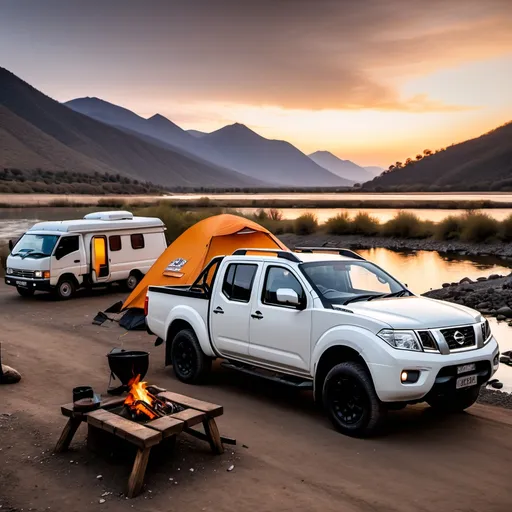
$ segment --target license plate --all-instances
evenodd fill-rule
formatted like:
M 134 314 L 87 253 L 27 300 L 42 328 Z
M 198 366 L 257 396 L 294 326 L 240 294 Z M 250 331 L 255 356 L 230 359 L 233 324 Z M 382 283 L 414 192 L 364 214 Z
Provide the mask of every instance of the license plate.
M 27 287 L 28 285 L 29 284 L 25 281 L 17 281 L 17 286 L 22 287 Z
M 459 389 L 472 386 L 477 385 L 477 375 L 469 375 L 471 376 L 460 377 L 457 379 L 456 384 L 456 389 Z
M 476 368 L 476 364 L 474 363 L 470 363 L 472 364 L 469 364 L 458 366 L 457 370 L 457 374 L 467 373 L 475 370 Z

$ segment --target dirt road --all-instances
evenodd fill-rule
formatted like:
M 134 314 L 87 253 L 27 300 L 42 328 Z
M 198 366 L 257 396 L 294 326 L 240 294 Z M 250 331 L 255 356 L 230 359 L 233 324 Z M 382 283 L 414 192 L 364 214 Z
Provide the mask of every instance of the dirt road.
M 21 384 L 0 387 L 0 511 L 38 510 L 85 512 L 90 510 L 123 511 L 132 509 L 157 511 L 314 510 L 343 512 L 396 511 L 470 511 L 503 512 L 512 510 L 512 411 L 478 405 L 465 414 L 439 420 L 426 407 L 416 406 L 391 415 L 387 430 L 379 439 L 356 440 L 337 434 L 313 404 L 310 394 L 298 394 L 258 380 L 251 380 L 216 367 L 208 386 L 196 387 L 181 385 L 163 365 L 163 347 L 153 348 L 153 339 L 144 333 L 127 333 L 112 323 L 99 327 L 90 324 L 95 314 L 124 296 L 99 292 L 67 302 L 54 302 L 43 295 L 24 300 L 2 284 L 0 288 L 0 314 L 4 364 L 11 364 L 24 375 Z M 64 423 L 59 406 L 70 401 L 73 386 L 91 385 L 98 391 L 105 391 L 108 383 L 107 351 L 116 346 L 151 350 L 151 366 L 147 380 L 163 387 L 225 405 L 225 414 L 219 420 L 221 433 L 237 438 L 237 447 L 216 458 L 204 442 L 181 438 L 171 459 L 153 462 L 147 471 L 145 493 L 132 501 L 121 496 L 131 467 L 90 454 L 85 447 L 85 429 L 82 425 L 68 454 L 50 455 Z M 104 492 L 111 492 L 103 504 L 98 503 Z M 228 473 L 227 469 L 233 463 L 236 469 Z

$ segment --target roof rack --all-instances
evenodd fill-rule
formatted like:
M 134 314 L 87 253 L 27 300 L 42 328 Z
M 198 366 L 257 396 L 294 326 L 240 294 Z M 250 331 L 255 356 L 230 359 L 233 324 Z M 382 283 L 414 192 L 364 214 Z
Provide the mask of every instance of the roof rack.
M 302 262 L 295 254 L 289 251 L 278 250 L 270 249 L 264 249 L 248 248 L 246 249 L 238 249 L 233 252 L 233 255 L 238 256 L 246 255 L 249 252 L 267 253 L 274 254 L 279 258 L 298 263 Z
M 337 253 L 342 256 L 360 260 L 364 260 L 366 259 L 354 251 L 345 248 L 327 247 L 296 247 L 295 250 L 303 253 L 326 252 L 333 252 Z

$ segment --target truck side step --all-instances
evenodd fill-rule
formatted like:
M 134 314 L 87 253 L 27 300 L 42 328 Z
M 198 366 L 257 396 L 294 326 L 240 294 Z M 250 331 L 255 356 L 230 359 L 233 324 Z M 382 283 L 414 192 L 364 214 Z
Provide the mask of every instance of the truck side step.
M 263 378 L 275 382 L 296 388 L 302 390 L 313 390 L 313 381 L 303 379 L 299 377 L 284 375 L 278 373 L 253 366 L 235 362 L 223 361 L 220 366 L 228 369 L 238 371 L 250 375 Z

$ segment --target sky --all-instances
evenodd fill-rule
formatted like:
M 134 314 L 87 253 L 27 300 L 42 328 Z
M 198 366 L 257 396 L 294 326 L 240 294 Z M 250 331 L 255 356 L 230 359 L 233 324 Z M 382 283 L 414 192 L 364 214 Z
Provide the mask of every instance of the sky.
M 306 153 L 325 149 L 363 165 L 387 166 L 424 150 L 440 148 L 481 134 L 512 119 L 512 0 L 124 0 L 0 0 L 0 64 L 59 102 L 85 96 L 95 96 L 132 110 L 147 118 L 158 112 L 187 129 L 210 131 L 235 122 L 242 122 L 265 137 L 288 140 Z

